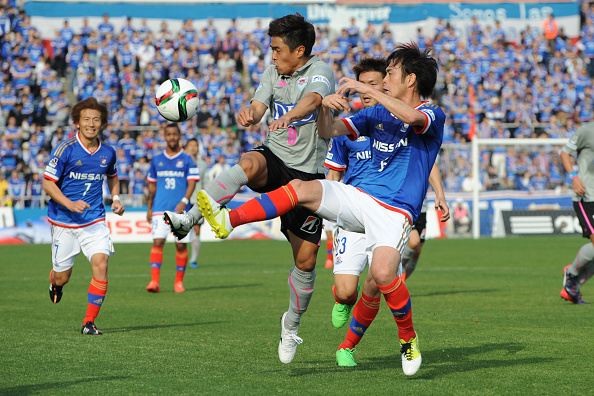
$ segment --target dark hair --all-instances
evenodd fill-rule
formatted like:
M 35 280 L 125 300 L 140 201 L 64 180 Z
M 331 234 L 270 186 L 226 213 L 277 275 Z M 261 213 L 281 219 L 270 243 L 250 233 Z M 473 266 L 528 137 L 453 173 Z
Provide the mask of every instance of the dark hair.
M 173 127 L 174 128 L 177 130 L 178 135 L 181 135 L 181 131 L 177 123 L 176 123 L 170 122 L 172 123 L 168 123 L 165 127 L 165 129 Z
M 268 34 L 271 37 L 280 37 L 290 50 L 292 52 L 298 47 L 302 45 L 305 47 L 304 56 L 310 56 L 312 48 L 315 42 L 315 30 L 314 26 L 298 13 L 296 13 L 272 20 L 269 25 Z
M 96 98 L 90 97 L 86 99 L 79 102 L 74 105 L 71 112 L 71 116 L 72 120 L 75 124 L 79 124 L 80 120 L 81 112 L 87 109 L 96 110 L 100 112 L 101 118 L 101 128 L 105 127 L 108 122 L 108 110 L 106 105 L 98 102 Z
M 367 57 L 362 59 L 353 67 L 353 71 L 356 77 L 356 80 L 359 80 L 360 73 L 369 72 L 380 72 L 384 78 L 386 74 L 386 69 L 388 64 L 385 58 L 373 57 Z
M 197 143 L 199 146 L 198 140 L 195 138 L 191 138 L 186 141 L 186 146 L 191 142 L 193 141 Z
M 388 66 L 395 66 L 400 65 L 402 74 L 403 81 L 410 74 L 416 74 L 416 89 L 421 97 L 425 98 L 429 97 L 432 93 L 436 83 L 438 70 L 438 65 L 436 60 L 430 56 L 431 49 L 428 48 L 421 52 L 418 46 L 414 43 L 398 45 L 387 59 Z

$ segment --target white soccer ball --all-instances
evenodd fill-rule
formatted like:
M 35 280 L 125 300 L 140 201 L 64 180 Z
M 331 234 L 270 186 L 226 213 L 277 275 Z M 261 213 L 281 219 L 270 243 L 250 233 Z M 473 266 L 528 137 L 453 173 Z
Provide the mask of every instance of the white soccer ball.
M 196 87 L 190 81 L 180 78 L 174 78 L 163 82 L 156 91 L 156 103 L 159 113 L 166 119 L 173 122 L 183 122 L 189 120 L 197 113 L 200 103 Z

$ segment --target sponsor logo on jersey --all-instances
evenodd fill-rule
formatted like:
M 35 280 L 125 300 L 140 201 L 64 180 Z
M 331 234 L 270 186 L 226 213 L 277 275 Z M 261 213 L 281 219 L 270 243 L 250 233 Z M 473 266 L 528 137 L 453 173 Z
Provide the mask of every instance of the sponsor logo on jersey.
M 277 120 L 294 108 L 296 104 L 285 104 L 275 101 L 273 102 L 274 110 L 274 120 Z M 310 122 L 315 120 L 314 112 L 308 116 L 300 120 L 291 123 L 291 125 L 296 126 Z
M 397 144 L 380 142 L 381 141 L 374 140 L 373 144 L 373 148 L 379 151 L 384 152 L 392 152 L 402 146 L 407 146 L 408 144 L 407 138 L 405 138 L 400 140 Z
M 381 124 L 376 125 L 376 127 L 375 127 L 377 130 L 384 131 L 383 123 L 379 123 Z
M 368 151 L 361 151 L 356 153 L 356 159 L 359 160 L 366 160 L 371 158 L 371 152 L 367 150 Z
M 185 175 L 186 174 L 182 171 L 164 170 L 160 170 L 162 171 L 157 171 L 157 177 L 184 177 Z
M 83 163 L 79 160 L 74 164 L 77 166 L 81 166 L 82 164 Z
M 197 168 L 190 168 L 189 171 L 190 174 L 194 175 L 199 174 L 199 169 Z
M 332 148 L 333 143 L 333 139 L 330 139 L 330 141 L 328 146 L 328 150 L 329 152 Z
M 433 111 L 429 109 L 423 109 L 423 112 L 431 117 L 432 121 L 435 121 L 435 115 Z
M 69 177 L 69 178 L 79 180 L 92 180 L 90 181 L 97 180 L 104 180 L 106 176 L 104 175 L 106 174 L 86 173 L 74 172 L 70 172 Z
M 50 168 L 49 165 L 47 168 L 46 166 L 45 172 L 55 175 L 57 172 L 58 171 L 54 168 Z
M 48 166 L 52 167 L 56 167 L 57 165 L 58 159 L 59 158 L 55 157 L 51 159 L 48 165 Z
M 367 137 L 365 136 L 360 136 L 356 141 L 356 142 L 360 142 L 367 141 Z
M 319 227 L 320 222 L 320 218 L 313 216 L 308 216 L 308 217 L 303 224 L 300 229 L 305 232 L 311 234 L 312 234 L 316 233 Z
M 176 162 L 176 167 L 178 168 L 182 168 L 184 164 L 183 161 L 184 160 L 178 159 L 177 164 Z
M 330 83 L 326 77 L 319 75 L 313 76 L 312 83 L 319 82 L 325 83 L 328 89 L 329 92 L 331 89 Z
M 302 90 L 307 84 L 308 78 L 306 77 L 302 78 L 300 78 L 297 83 L 299 89 Z
M 285 87 L 286 85 L 286 81 L 282 80 L 284 81 L 279 81 L 276 85 L 280 87 Z M 260 87 L 259 85 L 258 90 Z
M 332 159 L 333 157 L 333 153 L 329 152 L 327 152 L 327 154 L 326 158 L 328 159 Z
M 258 92 L 261 88 L 261 84 L 259 85 L 258 86 L 255 92 Z

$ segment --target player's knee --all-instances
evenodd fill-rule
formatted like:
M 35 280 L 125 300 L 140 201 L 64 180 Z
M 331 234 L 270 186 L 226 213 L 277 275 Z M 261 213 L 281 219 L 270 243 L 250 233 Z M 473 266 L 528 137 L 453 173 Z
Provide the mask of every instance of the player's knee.
M 298 257 L 295 261 L 295 265 L 299 270 L 307 272 L 313 271 L 315 269 L 316 261 L 316 257 L 315 255 L 312 257 Z
M 262 168 L 261 163 L 258 159 L 252 156 L 248 155 L 244 155 L 240 160 L 239 165 L 241 167 L 248 178 L 251 181 L 257 178 L 257 177 L 261 172 Z
M 335 288 L 336 298 L 340 303 L 345 304 L 351 305 L 355 303 L 357 298 L 357 290 L 356 285 L 354 289 L 353 288 L 341 287 L 342 288 L 337 287 Z
M 396 274 L 387 266 L 372 266 L 372 273 L 375 280 L 378 285 L 383 286 L 389 285 L 395 278 Z

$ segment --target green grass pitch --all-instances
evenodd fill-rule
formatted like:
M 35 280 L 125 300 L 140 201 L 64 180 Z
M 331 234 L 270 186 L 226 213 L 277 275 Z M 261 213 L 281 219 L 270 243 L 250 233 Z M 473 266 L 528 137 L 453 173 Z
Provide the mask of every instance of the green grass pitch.
M 82 255 L 77 259 L 72 277 L 59 304 L 52 305 L 48 297 L 50 253 L 49 245 L 0 246 L 0 395 L 65 394 L 269 395 L 276 394 L 323 395 L 566 395 L 591 394 L 594 368 L 593 306 L 575 306 L 559 299 L 563 269 L 586 240 L 575 237 L 520 238 L 471 240 L 431 240 L 426 243 L 417 270 L 406 283 L 411 293 L 414 323 L 419 335 L 424 364 L 416 375 L 407 379 L 402 373 L 394 320 L 384 301 L 377 318 L 358 347 L 355 357 L 359 367 L 348 369 L 336 367 L 334 352 L 346 334 L 346 329 L 333 329 L 330 318 L 333 303 L 331 270 L 324 269 L 325 253 L 319 252 L 316 291 L 298 334 L 305 340 L 291 365 L 278 362 L 279 317 L 288 307 L 287 275 L 292 263 L 289 243 L 276 241 L 229 241 L 203 244 L 198 269 L 188 269 L 185 280 L 186 294 L 173 293 L 175 271 L 173 243 L 166 244 L 160 294 L 149 294 L 144 289 L 149 280 L 149 244 L 118 244 L 109 265 L 109 290 L 97 322 L 103 336 L 84 336 L 80 334 L 91 273 L 90 266 Z M 594 301 L 594 284 L 587 284 L 582 290 L 586 301 Z

